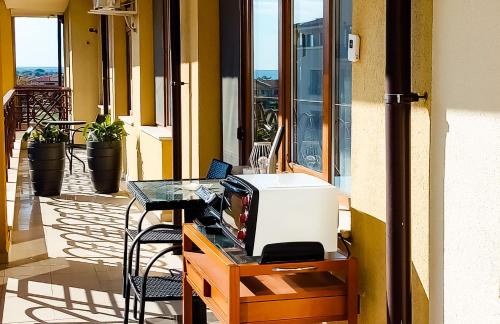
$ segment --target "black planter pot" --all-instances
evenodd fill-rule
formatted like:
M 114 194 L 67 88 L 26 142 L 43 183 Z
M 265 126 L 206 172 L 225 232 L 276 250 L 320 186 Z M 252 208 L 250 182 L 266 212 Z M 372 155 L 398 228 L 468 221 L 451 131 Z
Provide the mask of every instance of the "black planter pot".
M 60 195 L 64 176 L 65 162 L 65 143 L 43 143 L 29 142 L 28 145 L 29 172 L 32 186 L 35 196 L 55 196 Z
M 119 191 L 121 172 L 121 162 L 122 146 L 121 142 L 87 142 L 87 153 L 90 176 L 96 192 L 101 193 L 114 193 Z

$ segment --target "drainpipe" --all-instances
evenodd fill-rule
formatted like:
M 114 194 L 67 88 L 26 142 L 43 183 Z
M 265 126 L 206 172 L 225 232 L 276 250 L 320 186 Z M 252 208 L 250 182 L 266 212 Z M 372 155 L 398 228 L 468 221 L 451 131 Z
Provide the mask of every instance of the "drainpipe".
M 386 154 L 387 180 L 386 257 L 386 274 L 387 324 L 412 324 L 411 269 L 410 174 L 410 117 L 411 103 L 422 98 L 426 99 L 426 94 L 420 96 L 411 92 L 411 0 L 386 0 L 386 93 L 385 97 L 386 109 Z

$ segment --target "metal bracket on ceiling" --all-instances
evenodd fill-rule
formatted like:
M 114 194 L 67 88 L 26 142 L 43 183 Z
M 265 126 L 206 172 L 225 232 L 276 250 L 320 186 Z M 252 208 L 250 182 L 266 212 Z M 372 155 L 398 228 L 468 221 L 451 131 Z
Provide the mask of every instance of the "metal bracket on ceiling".
M 427 92 L 422 93 L 424 94 L 419 95 L 418 93 L 398 94 L 385 94 L 385 103 L 388 104 L 402 104 L 406 103 L 406 104 L 419 101 L 424 99 L 424 101 L 428 99 L 428 95 Z

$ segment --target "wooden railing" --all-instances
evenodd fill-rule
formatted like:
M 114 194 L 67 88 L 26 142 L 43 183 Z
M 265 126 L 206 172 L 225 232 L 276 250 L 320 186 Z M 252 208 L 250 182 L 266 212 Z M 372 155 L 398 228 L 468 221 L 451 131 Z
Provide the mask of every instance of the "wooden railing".
M 8 170 L 10 167 L 10 158 L 9 158 L 12 154 L 13 146 L 15 141 L 16 135 L 16 127 L 15 100 L 15 90 L 9 90 L 3 98 L 3 110 L 4 118 L 5 152 L 5 157 Z
M 71 89 L 59 87 L 15 87 L 16 125 L 17 130 L 24 130 L 31 126 L 37 126 L 44 121 L 55 120 L 68 120 L 71 109 Z
M 35 87 L 19 86 L 14 89 L 9 91 L 3 98 L 3 111 L 5 119 L 5 143 L 7 166 L 9 168 L 9 156 L 12 156 L 13 145 L 16 139 L 16 131 L 22 131 L 32 126 L 37 128 L 43 121 L 58 120 L 68 120 L 72 111 L 71 106 L 71 89 L 59 87 Z

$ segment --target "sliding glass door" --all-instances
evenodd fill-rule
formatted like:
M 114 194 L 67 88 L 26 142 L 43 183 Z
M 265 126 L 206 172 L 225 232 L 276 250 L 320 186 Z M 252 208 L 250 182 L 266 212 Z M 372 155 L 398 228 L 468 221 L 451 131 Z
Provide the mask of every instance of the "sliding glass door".
M 335 101 L 333 109 L 333 116 L 334 124 L 332 161 L 333 173 L 332 183 L 346 193 L 351 193 L 351 124 L 352 86 L 352 63 L 347 59 L 348 45 L 348 38 L 352 31 L 352 0 L 337 0 L 335 8 L 337 12 L 335 26 L 336 50 L 334 71 L 335 79 L 333 90 Z
M 324 56 L 324 46 L 325 32 L 323 5 L 323 0 L 294 0 L 292 10 L 292 108 L 292 162 L 318 172 L 323 172 L 323 143 L 322 139 L 323 131 L 324 100 L 323 96 Z
M 351 119 L 350 115 L 352 74 L 351 65 L 347 60 L 347 38 L 351 32 L 352 0 L 245 0 L 245 8 L 242 13 L 245 18 L 243 36 L 249 38 L 244 42 L 243 79 L 244 105 L 246 119 L 244 137 L 247 144 L 273 140 L 278 124 L 285 127 L 285 136 L 280 157 L 280 166 L 282 171 L 299 172 L 308 173 L 332 182 L 349 191 L 350 165 L 350 135 Z M 252 148 L 249 144 L 247 152 Z

